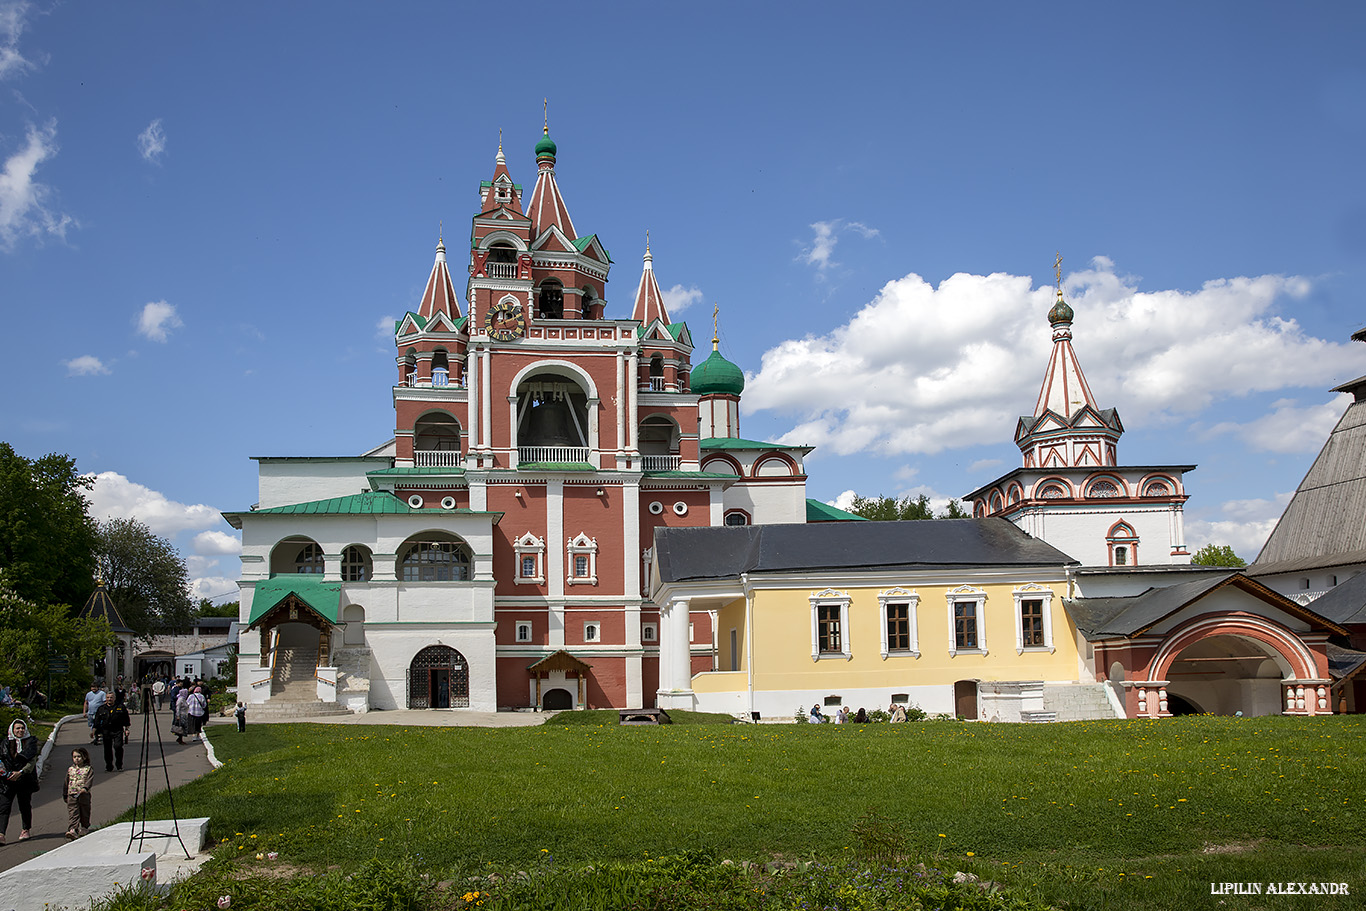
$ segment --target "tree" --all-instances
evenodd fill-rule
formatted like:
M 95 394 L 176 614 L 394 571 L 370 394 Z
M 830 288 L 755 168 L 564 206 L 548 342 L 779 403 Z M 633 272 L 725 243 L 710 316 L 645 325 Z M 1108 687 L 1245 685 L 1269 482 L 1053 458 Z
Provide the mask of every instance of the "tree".
M 185 563 L 169 541 L 156 535 L 144 524 L 135 519 L 115 519 L 97 524 L 96 559 L 100 573 L 109 594 L 127 625 L 139 636 L 149 636 L 157 632 L 184 629 L 190 625 L 194 610 Z
M 894 497 L 885 496 L 868 498 L 856 496 L 848 511 L 872 520 L 882 521 L 917 520 L 940 518 L 969 518 L 968 514 L 957 499 L 951 499 L 944 513 L 939 516 L 934 515 L 928 495 L 922 494 L 914 498 L 908 496 L 899 500 Z
M 115 640 L 106 620 L 75 619 L 64 605 L 44 605 L 21 597 L 6 585 L 5 573 L 0 572 L 0 679 L 20 685 L 31 679 L 37 680 L 43 689 L 47 689 L 48 661 L 51 657 L 64 656 L 68 663 L 68 672 L 52 679 L 57 692 L 47 694 L 59 700 L 73 698 L 89 684 L 91 663 Z
M 90 593 L 95 568 L 93 554 L 95 525 L 86 514 L 88 502 L 82 492 L 92 486 L 93 480 L 78 473 L 73 458 L 54 453 L 33 461 L 17 454 L 8 443 L 0 442 L 0 566 L 14 595 L 39 604 L 81 605 Z
M 215 605 L 207 598 L 201 598 L 195 610 L 195 617 L 225 617 L 237 619 L 240 612 L 239 608 L 240 602 L 236 601 Z
M 1247 566 L 1246 562 L 1237 555 L 1229 545 L 1215 545 L 1211 543 L 1199 549 L 1192 558 L 1192 564 L 1200 565 L 1238 568 Z

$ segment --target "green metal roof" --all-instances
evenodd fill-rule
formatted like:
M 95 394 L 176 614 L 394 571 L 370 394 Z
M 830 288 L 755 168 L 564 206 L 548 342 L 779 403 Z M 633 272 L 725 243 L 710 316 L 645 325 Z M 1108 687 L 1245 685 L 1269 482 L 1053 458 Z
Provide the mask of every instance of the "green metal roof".
M 460 467 L 418 467 L 406 466 L 404 467 L 393 467 L 367 472 L 367 477 L 381 477 L 428 476 L 456 476 L 463 475 L 467 469 Z
M 699 447 L 703 450 L 809 450 L 813 447 L 805 446 L 792 446 L 767 442 L 747 440 L 740 438 L 707 438 L 700 440 Z
M 737 475 L 728 473 L 693 471 L 669 470 L 667 471 L 647 471 L 643 473 L 645 477 L 658 479 L 663 478 L 674 478 L 707 480 L 714 479 L 737 479 Z
M 334 624 L 339 620 L 341 582 L 324 582 L 317 574 L 280 574 L 255 585 L 248 627 L 255 625 L 261 618 L 292 593 L 327 621 Z
M 679 341 L 682 334 L 686 329 L 686 322 L 679 322 L 666 325 L 666 330 L 675 341 Z M 637 327 L 637 338 L 644 337 L 649 327 L 648 325 L 642 325 Z
M 462 508 L 456 509 L 440 509 L 429 507 L 413 508 L 393 493 L 385 491 L 370 491 L 347 496 L 260 509 L 237 515 L 363 515 L 386 514 L 408 515 L 438 512 L 444 514 L 494 514 Z
M 571 242 L 579 252 L 583 252 L 593 240 L 597 238 L 597 234 L 591 234 L 584 237 L 579 237 Z M 598 243 L 606 256 L 609 262 L 613 262 L 610 252 L 602 243 L 599 238 Z
M 713 350 L 705 360 L 693 368 L 690 375 L 690 389 L 698 395 L 717 394 L 730 394 L 738 396 L 743 392 L 745 382 L 743 372 L 738 366 L 723 357 L 717 350 Z
M 480 181 L 480 188 L 485 189 L 493 186 L 493 181 Z M 523 188 L 520 183 L 513 183 L 512 185 L 519 193 Z
M 414 322 L 418 325 L 420 329 L 425 330 L 427 325 L 427 319 L 419 314 L 409 310 L 405 315 L 413 318 Z M 395 333 L 396 335 L 404 320 L 401 318 L 395 321 Z
M 806 503 L 806 522 L 851 521 L 869 521 L 866 517 L 860 516 L 837 508 L 815 499 L 807 498 Z

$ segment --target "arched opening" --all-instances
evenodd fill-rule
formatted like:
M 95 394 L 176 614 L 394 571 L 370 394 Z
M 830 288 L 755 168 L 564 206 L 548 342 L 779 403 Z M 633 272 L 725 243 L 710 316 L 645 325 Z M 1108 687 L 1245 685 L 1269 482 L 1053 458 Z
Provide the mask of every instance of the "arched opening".
M 452 534 L 433 531 L 409 538 L 399 550 L 396 569 L 399 580 L 406 582 L 430 582 L 469 581 L 472 576 L 473 553 L 464 541 Z
M 362 646 L 365 640 L 364 633 L 364 621 L 365 615 L 364 608 L 360 605 L 352 604 L 346 606 L 343 611 L 342 616 L 344 627 L 343 643 L 347 646 Z
M 514 264 L 517 262 L 517 250 L 508 241 L 496 241 L 489 246 L 488 263 Z
M 664 372 L 664 360 L 661 354 L 655 354 L 651 359 L 649 365 L 649 389 L 652 391 L 661 392 L 666 391 Z
M 543 696 L 543 709 L 549 711 L 556 711 L 569 710 L 573 708 L 573 695 L 568 691 L 562 688 L 554 688 L 545 692 Z
M 432 386 L 447 386 L 449 382 L 449 361 L 447 351 L 443 348 L 436 348 L 432 356 Z
M 371 553 L 368 548 L 362 545 L 352 545 L 345 548 L 342 555 L 342 580 L 348 582 L 366 582 L 371 580 L 373 576 L 373 567 Z
M 519 462 L 580 462 L 588 460 L 588 397 L 576 382 L 560 375 L 548 372 L 540 372 L 529 376 L 517 386 Z
M 1288 662 L 1266 643 L 1254 638 L 1225 633 L 1200 639 L 1180 650 L 1167 671 L 1168 711 L 1174 714 L 1191 714 L 1173 708 L 1173 698 L 1179 698 L 1196 712 L 1223 715 L 1241 714 L 1247 717 L 1282 713 L 1280 680 L 1293 675 Z
M 597 298 L 591 285 L 585 285 L 581 290 L 581 312 L 584 319 L 599 320 L 603 318 L 603 301 Z
M 420 650 L 410 664 L 408 676 L 408 709 L 427 709 L 464 708 L 469 706 L 469 674 L 468 663 L 459 651 L 445 645 L 433 645 Z
M 562 283 L 554 279 L 547 279 L 541 285 L 537 297 L 537 304 L 538 316 L 543 319 L 564 319 L 564 291 Z
M 271 575 L 295 573 L 302 574 L 322 574 L 325 570 L 325 563 L 323 551 L 316 541 L 304 536 L 290 536 L 278 543 L 272 552 L 270 564 Z
M 638 446 L 643 458 L 645 471 L 654 471 L 677 470 L 680 464 L 679 450 L 681 435 L 677 425 L 670 417 L 659 415 L 651 415 L 641 421 L 638 430 Z
M 417 361 L 415 348 L 409 348 L 404 356 L 401 372 L 401 384 L 410 388 L 416 384 L 416 367 Z
M 422 416 L 415 424 L 413 442 L 415 467 L 458 467 L 459 462 L 461 427 L 453 416 L 443 412 L 435 412 Z

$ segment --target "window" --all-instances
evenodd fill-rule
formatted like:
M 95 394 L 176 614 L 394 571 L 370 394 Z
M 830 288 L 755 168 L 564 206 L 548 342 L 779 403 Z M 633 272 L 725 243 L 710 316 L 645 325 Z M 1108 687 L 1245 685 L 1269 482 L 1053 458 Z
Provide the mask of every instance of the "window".
M 548 319 L 562 319 L 564 315 L 564 296 L 563 287 L 557 280 L 548 280 L 541 285 L 538 303 L 541 317 Z
M 596 621 L 591 621 L 584 624 L 584 642 L 589 643 L 599 641 L 600 635 L 600 624 Z
M 642 642 L 648 644 L 656 644 L 658 640 L 657 624 L 653 623 L 645 623 L 642 627 Z
M 517 558 L 515 584 L 539 584 L 545 581 L 543 569 L 544 551 L 544 540 L 528 532 L 513 542 Z
M 528 620 L 520 620 L 515 623 L 516 637 L 517 643 L 530 643 L 532 640 L 532 622 Z
M 463 542 L 451 540 L 413 541 L 402 553 L 399 562 L 401 581 L 410 582 L 455 581 L 467 581 L 471 579 L 472 557 L 468 548 Z
M 819 649 L 822 654 L 831 654 L 842 653 L 840 629 L 840 607 L 836 605 L 823 605 L 818 608 Z
M 597 549 L 596 540 L 582 533 L 568 541 L 568 575 L 566 580 L 568 584 L 597 584 L 596 569 L 596 555 Z
M 1115 565 L 1120 566 L 1127 564 L 1127 548 L 1122 546 L 1117 546 L 1114 550 Z
M 310 542 L 301 547 L 295 561 L 294 573 L 303 574 L 324 574 L 324 556 L 322 550 L 318 544 Z
M 373 571 L 370 555 L 367 549 L 361 546 L 353 545 L 343 549 L 342 560 L 342 580 L 349 582 L 365 582 L 371 580 Z
M 1052 590 L 1033 582 L 1018 587 L 1013 593 L 1016 621 L 1016 646 L 1017 654 L 1027 650 L 1036 651 L 1045 650 L 1051 653 L 1054 649 L 1052 635 L 1051 616 Z
M 967 601 L 960 601 L 954 603 L 954 624 L 955 646 L 956 650 L 976 650 L 978 646 L 977 625 L 977 602 Z
M 750 524 L 749 516 L 744 511 L 734 510 L 725 514 L 724 523 L 727 526 L 746 526 Z
M 884 659 L 893 654 L 920 657 L 916 627 L 919 596 L 914 591 L 901 588 L 894 588 L 879 593 L 882 634 L 881 653 Z
M 850 597 L 847 592 L 828 589 L 809 596 L 811 610 L 812 659 L 851 658 L 848 634 L 848 612 Z
M 985 621 L 984 612 L 986 592 L 982 589 L 967 585 L 963 585 L 950 590 L 946 595 L 950 636 L 950 658 L 961 652 L 984 655 L 988 654 L 985 639 Z

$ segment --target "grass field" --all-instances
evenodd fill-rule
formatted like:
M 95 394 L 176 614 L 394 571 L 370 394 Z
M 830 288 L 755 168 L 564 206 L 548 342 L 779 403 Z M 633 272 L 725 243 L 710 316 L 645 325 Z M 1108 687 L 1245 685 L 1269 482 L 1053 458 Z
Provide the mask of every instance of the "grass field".
M 1073 908 L 1220 908 L 1211 882 L 1344 882 L 1350 897 L 1228 896 L 1226 908 L 1356 908 L 1366 893 L 1366 720 L 1347 716 L 1315 719 L 1210 717 L 1040 725 L 928 723 L 837 726 L 696 724 L 652 727 L 583 724 L 504 729 L 257 725 L 240 735 L 226 727 L 210 731 L 225 768 L 177 792 L 177 808 L 183 816 L 210 816 L 223 854 L 253 864 L 257 852 L 278 851 L 282 862 L 311 869 L 409 859 L 421 868 L 522 870 L 654 859 L 693 851 L 731 860 L 918 860 L 1002 883 L 1009 893 Z

